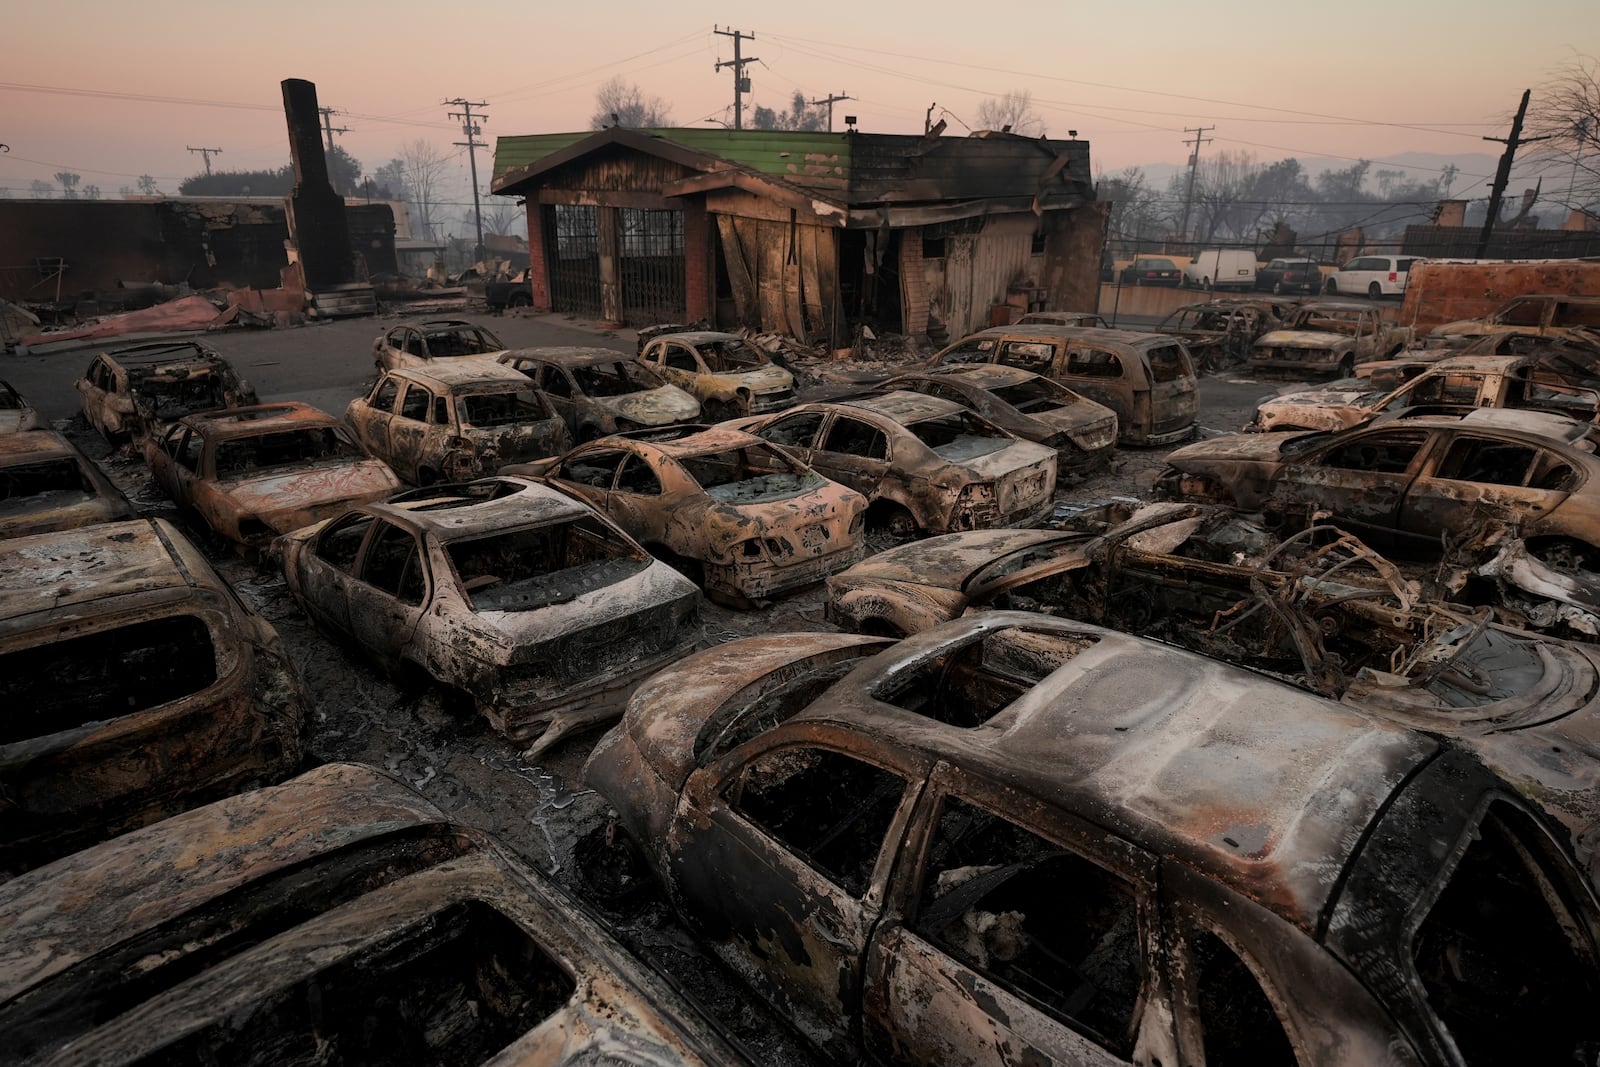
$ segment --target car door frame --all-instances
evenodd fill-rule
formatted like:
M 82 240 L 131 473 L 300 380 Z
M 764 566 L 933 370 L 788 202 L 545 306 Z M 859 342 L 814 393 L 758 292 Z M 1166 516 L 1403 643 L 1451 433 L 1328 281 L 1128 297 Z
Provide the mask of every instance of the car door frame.
M 397 663 L 406 661 L 405 651 L 411 647 L 417 626 L 431 603 L 434 586 L 426 545 L 415 532 L 382 516 L 376 516 L 364 539 L 358 555 L 347 598 L 350 614 L 350 631 L 356 642 L 386 662 Z M 397 595 L 367 581 L 366 574 L 378 536 L 386 529 L 398 530 L 411 540 L 416 564 L 421 570 L 423 589 L 418 605 L 405 604 Z
M 895 434 L 884 428 L 871 414 L 848 410 L 829 411 L 820 426 L 806 457 L 802 460 L 823 476 L 862 495 L 871 503 L 882 497 L 908 503 L 911 495 L 903 483 L 897 491 L 884 491 L 896 482 L 905 482 L 905 476 L 890 478 L 894 467 L 896 447 Z M 883 437 L 885 443 L 884 458 L 880 460 L 848 453 L 824 451 L 823 445 L 838 422 L 846 419 L 862 424 Z M 854 464 L 832 464 L 821 458 L 825 455 L 860 461 Z
M 1340 527 L 1358 535 L 1372 547 L 1382 549 L 1394 544 L 1398 538 L 1401 509 L 1413 483 L 1439 444 L 1439 434 L 1435 428 L 1400 425 L 1367 425 L 1340 433 L 1304 456 L 1298 456 L 1283 464 L 1268 494 L 1273 506 L 1284 512 L 1283 488 L 1285 484 L 1316 485 L 1314 480 L 1293 481 L 1292 472 L 1314 466 L 1318 470 L 1339 470 L 1369 473 L 1353 467 L 1330 468 L 1323 463 L 1324 458 L 1336 450 L 1369 438 L 1418 435 L 1424 439 L 1404 471 L 1390 475 L 1387 480 L 1396 486 L 1394 503 L 1387 513 L 1387 521 L 1381 522 L 1362 517 L 1342 505 L 1338 508 L 1325 507 L 1321 499 L 1300 503 L 1315 503 L 1332 514 L 1332 521 Z M 1349 495 L 1370 495 L 1376 487 L 1369 485 L 1339 490 Z
M 1525 441 L 1463 427 L 1447 427 L 1437 431 L 1425 460 L 1403 498 L 1396 525 L 1396 537 L 1404 544 L 1436 546 L 1441 530 L 1458 537 L 1481 522 L 1498 519 L 1520 530 L 1545 519 L 1570 496 L 1573 490 L 1552 490 L 1442 477 L 1437 474 L 1457 442 L 1477 440 L 1530 449 L 1534 454 L 1528 474 L 1543 455 L 1554 456 L 1580 479 L 1585 475 L 1582 463 L 1541 441 Z M 1454 506 L 1463 516 L 1461 523 L 1424 516 L 1424 499 L 1456 501 Z M 1482 487 L 1461 491 L 1459 496 L 1437 490 L 1454 486 Z M 1595 539 L 1600 542 L 1600 531 L 1596 531 Z M 1534 513 L 1524 517 L 1523 510 Z

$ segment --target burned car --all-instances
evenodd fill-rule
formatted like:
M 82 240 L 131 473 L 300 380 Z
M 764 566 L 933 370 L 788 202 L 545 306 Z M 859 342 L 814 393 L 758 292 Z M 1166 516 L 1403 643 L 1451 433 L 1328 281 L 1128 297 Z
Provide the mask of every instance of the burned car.
M 0 869 L 17 871 L 103 838 L 292 772 L 299 763 L 308 701 L 275 629 L 241 602 L 188 541 L 163 520 L 136 520 L 0 541 L 0 702 L 7 726 L 0 742 Z
M 1117 413 L 1120 443 L 1139 446 L 1172 444 L 1191 435 L 1198 410 L 1197 381 L 1193 363 L 1182 342 L 1166 335 L 1115 330 L 1035 325 L 992 328 L 975 333 L 933 355 L 920 369 L 964 364 L 998 363 L 1034 372 L 1057 381 Z
M 376 337 L 373 344 L 373 360 L 379 370 L 424 366 L 435 360 L 477 356 L 496 357 L 507 348 L 492 332 L 483 327 L 465 320 L 441 319 L 397 326 Z
M 223 800 L 118 838 L 1 886 L 0 1024 L 7 1036 L 7 1060 L 28 1062 L 287 1064 L 612 1065 L 647 1067 L 736 1063 L 740 1056 L 670 985 L 642 964 L 552 882 L 481 831 L 450 821 L 432 804 L 380 770 L 331 763 L 278 786 Z
M 1267 509 L 1294 526 L 1322 513 L 1382 551 L 1392 549 L 1409 554 L 1439 555 L 1447 539 L 1464 540 L 1488 520 L 1514 524 L 1536 552 L 1557 554 L 1588 570 L 1600 570 L 1600 462 L 1586 441 L 1589 425 L 1539 412 L 1481 409 L 1460 418 L 1430 416 L 1377 422 L 1336 433 L 1259 433 L 1217 437 L 1180 448 L 1169 455 L 1156 489 L 1168 498 L 1227 503 L 1245 510 Z
M 337 418 L 296 401 L 186 417 L 158 437 L 145 439 L 144 455 L 156 483 L 181 507 L 193 511 L 217 536 L 243 546 L 262 547 L 277 535 L 326 519 L 356 505 L 392 495 L 401 485 L 389 467 L 366 453 Z
M 1500 408 L 1548 412 L 1588 422 L 1600 421 L 1600 391 L 1537 380 L 1539 362 L 1536 358 L 1513 356 L 1455 356 L 1432 364 L 1397 388 L 1386 391 L 1367 387 L 1365 383 L 1353 379 L 1322 388 L 1279 395 L 1259 403 L 1254 426 L 1265 431 L 1314 430 L 1338 430 L 1365 423 L 1384 415 L 1464 415 L 1477 409 Z
M 575 449 L 558 460 L 504 468 L 502 473 L 537 477 L 604 512 L 655 555 L 671 562 L 701 585 L 713 600 L 740 608 L 817 581 L 859 560 L 864 552 L 863 531 L 867 501 L 857 492 L 832 482 L 779 449 L 733 429 L 684 429 L 674 433 L 607 437 Z
M 1057 460 L 1053 449 L 1018 438 L 957 402 L 901 390 L 843 401 L 805 404 L 783 413 L 733 424 L 784 449 L 823 474 L 863 494 L 872 505 L 868 522 L 897 536 L 1038 523 L 1048 511 L 1057 481 Z
M 1281 320 L 1266 304 L 1258 302 L 1204 302 L 1185 305 L 1173 310 L 1153 331 L 1182 339 L 1194 363 L 1203 371 L 1214 371 L 1244 363 L 1248 358 L 1252 344 L 1261 335 L 1282 325 Z
M 738 335 L 701 330 L 641 335 L 639 361 L 670 383 L 684 389 L 699 401 L 708 422 L 779 410 L 796 403 L 794 375 L 774 363 L 765 351 Z
M 37 430 L 21 433 L 0 435 L 0 538 L 63 530 L 136 517 L 132 505 L 91 460 L 62 435 L 54 430 Z
M 568 445 L 565 422 L 551 405 L 516 371 L 489 362 L 433 362 L 424 367 L 383 372 L 367 396 L 352 400 L 344 417 L 367 452 L 387 463 L 405 481 L 424 486 L 440 481 L 461 481 L 492 472 L 503 464 L 558 454 Z
M 1314 376 L 1351 377 L 1359 364 L 1388 358 L 1404 349 L 1411 339 L 1411 328 L 1388 322 L 1375 305 L 1319 300 L 1301 305 L 1279 329 L 1270 331 L 1255 339 L 1249 358 L 1249 368 L 1256 373 L 1280 373 L 1293 376 Z
M 690 422 L 700 417 L 701 405 L 695 398 L 639 362 L 609 349 L 573 347 L 515 349 L 500 356 L 499 361 L 531 378 L 535 387 L 564 419 L 571 440 L 581 443 L 614 433 Z
M 1461 747 L 1169 646 L 1039 614 L 989 611 L 899 641 L 817 633 L 745 638 L 706 651 L 646 682 L 584 768 L 678 908 L 728 963 L 838 1061 L 860 1055 L 901 1063 L 1009 1064 L 1020 1047 L 1042 1062 L 1358 1065 L 1565 1062 L 1596 1046 L 1600 1024 L 1587 1006 L 1600 990 L 1600 911 L 1564 830 Z
M 205 345 L 190 341 L 160 341 L 118 348 L 95 356 L 76 385 L 85 419 L 110 442 L 117 443 L 146 436 L 187 415 L 227 408 L 245 407 L 258 403 L 254 387 L 239 377 L 223 357 Z
M 998 363 L 949 367 L 939 371 L 900 375 L 883 384 L 882 391 L 905 390 L 939 398 L 968 407 L 994 424 L 1023 439 L 1056 449 L 1059 471 L 1083 471 L 1108 465 L 1118 437 L 1116 412 L 1040 375 Z
M 1518 295 L 1485 318 L 1452 321 L 1435 327 L 1429 333 L 1429 339 L 1474 338 L 1509 332 L 1525 332 L 1544 333 L 1577 327 L 1600 329 L 1600 296 L 1569 294 Z
M 1100 315 L 1092 313 L 1057 311 L 1032 311 L 1024 314 L 1015 322 L 1019 325 L 1031 325 L 1035 324 L 1099 328 L 1110 328 Z
M 380 660 L 464 693 L 500 733 L 538 753 L 573 731 L 620 714 L 620 701 L 642 677 L 692 651 L 698 638 L 699 591 L 673 569 L 653 559 L 627 535 L 589 507 L 544 485 L 511 478 L 489 479 L 417 490 L 355 509 L 330 522 L 298 530 L 277 543 L 289 591 L 320 627 L 348 638 Z
M 36 409 L 14 388 L 4 380 L 0 380 L 0 434 L 48 428 L 46 422 Z

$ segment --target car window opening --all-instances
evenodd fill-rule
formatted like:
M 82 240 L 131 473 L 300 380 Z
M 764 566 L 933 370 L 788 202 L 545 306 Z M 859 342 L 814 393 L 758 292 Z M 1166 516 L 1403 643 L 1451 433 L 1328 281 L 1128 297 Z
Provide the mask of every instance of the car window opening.
M 1582 928 L 1578 910 L 1568 904 L 1568 895 L 1579 891 L 1558 878 L 1560 864 L 1545 854 L 1550 847 L 1533 821 L 1506 803 L 1491 803 L 1479 828 L 1415 936 L 1410 954 L 1428 1001 L 1451 1034 L 1466 1063 L 1475 1067 L 1511 1063 L 1575 1063 L 1591 1059 L 1600 1042 L 1600 1027 L 1593 1009 L 1598 986 L 1593 932 Z
M 621 360 L 611 363 L 572 367 L 573 377 L 586 395 L 592 397 L 617 397 L 659 387 L 662 383 L 647 369 L 639 364 Z
M 340 431 L 329 427 L 270 433 L 218 442 L 214 461 L 216 476 L 251 470 L 317 462 L 332 459 L 352 459 L 364 457 L 359 448 Z
M 460 408 L 462 420 L 467 425 L 483 428 L 521 424 L 546 419 L 546 413 L 531 390 L 519 390 L 501 393 L 468 394 L 460 398 Z
M 70 457 L 41 462 L 0 467 L 0 503 L 0 515 L 17 511 L 17 505 L 9 502 L 24 502 L 26 507 L 50 506 L 53 502 L 40 499 L 52 495 L 60 496 L 57 507 L 71 502 L 64 498 L 71 496 L 83 498 L 94 496 L 94 486 L 77 462 Z
M 282 1064 L 426 1063 L 463 1067 L 483 1063 L 571 1001 L 577 984 L 547 952 L 515 924 L 485 903 L 468 900 L 427 916 L 403 932 L 273 994 L 243 1017 L 228 1015 L 160 1050 L 163 1063 L 228 1063 L 249 1067 Z
M 821 488 L 828 483 L 820 475 L 800 468 L 774 450 L 746 448 L 716 454 L 684 457 L 680 461 L 684 469 L 712 499 L 732 504 L 781 499 Z
M 1188 939 L 1196 1001 L 1202 1027 L 1206 1067 L 1294 1067 L 1298 1062 L 1284 1027 L 1264 990 L 1246 964 L 1217 936 L 1206 930 L 1192 929 Z
M 205 690 L 217 681 L 217 659 L 209 627 L 195 615 L 176 615 L 134 623 L 0 655 L 0 706 L 8 709 L 0 729 L 0 743 L 9 744 L 155 708 Z
M 790 675 L 778 674 L 772 684 L 764 685 L 727 702 L 708 718 L 696 741 L 695 758 L 700 763 L 717 758 L 738 746 L 778 726 L 806 708 L 836 681 L 858 665 L 858 658 L 850 657 L 839 662 Z M 878 650 L 872 645 L 861 649 L 861 656 Z
M 1131 1053 L 1144 974 L 1134 886 L 1098 865 L 1000 817 L 953 797 L 944 803 L 925 863 L 913 930 L 964 965 L 984 973 L 1005 988 L 1037 1004 L 1119 1056 Z
M 483 481 L 460 484 L 446 484 L 410 491 L 390 499 L 389 503 L 412 512 L 428 512 L 449 510 L 498 500 L 525 491 L 524 485 L 509 480 L 491 479 Z
M 475 611 L 528 611 L 566 602 L 621 581 L 645 570 L 650 564 L 649 558 L 602 524 L 588 517 L 449 544 L 445 548 Z
M 1099 643 L 1097 636 L 1074 633 L 1052 633 L 1013 627 L 980 633 L 961 644 L 913 665 L 910 669 L 890 675 L 872 690 L 875 699 L 952 726 L 970 728 L 983 725 L 1075 656 Z
M 156 418 L 168 421 L 179 419 L 186 415 L 223 408 L 227 405 L 222 383 L 217 375 L 206 373 L 189 376 L 178 380 L 147 380 L 138 386 L 137 393 L 141 405 L 151 411 Z
M 720 341 L 701 345 L 699 350 L 708 367 L 714 372 L 741 371 L 768 365 L 769 361 L 760 351 L 744 341 Z
M 1004 450 L 1016 440 L 988 425 L 969 412 L 957 412 L 911 423 L 906 428 L 943 460 L 954 463 L 966 462 Z
M 1187 357 L 1183 349 L 1175 345 L 1165 345 L 1151 348 L 1146 354 L 1146 359 L 1149 365 L 1152 381 L 1159 383 L 1177 381 L 1193 373 Z
M 427 353 L 433 357 L 452 357 L 476 355 L 496 351 L 503 347 L 498 341 L 491 336 L 476 330 L 453 330 L 429 333 L 426 339 Z

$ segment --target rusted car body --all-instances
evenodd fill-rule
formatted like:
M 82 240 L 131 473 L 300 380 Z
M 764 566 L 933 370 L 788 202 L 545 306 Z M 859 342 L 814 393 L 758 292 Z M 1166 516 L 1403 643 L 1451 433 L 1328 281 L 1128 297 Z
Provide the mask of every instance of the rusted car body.
M 1116 413 L 1111 409 L 1077 394 L 1054 380 L 1017 368 L 995 364 L 980 364 L 946 368 L 939 371 L 900 375 L 883 384 L 882 391 L 905 390 L 944 399 L 968 407 L 992 423 L 1021 438 L 1056 449 L 1059 471 L 1085 471 L 1107 465 L 1118 438 Z
M 1592 1045 L 1600 1025 L 1585 1007 L 1599 989 L 1596 897 L 1573 858 L 1569 835 L 1461 747 L 1169 646 L 1037 614 L 987 611 L 895 643 L 849 635 L 794 634 L 737 640 L 703 652 L 647 682 L 589 760 L 584 776 L 610 803 L 679 908 L 727 962 L 837 1060 L 867 1054 L 900 1063 L 1011 1064 L 1019 1047 L 1041 1062 L 1089 1064 L 1222 1062 L 1333 1065 L 1559 1062 Z M 1468 956 L 1479 962 L 1468 976 L 1447 961 Z
M 742 1057 L 688 1004 L 552 883 L 483 832 L 450 821 L 423 798 L 379 770 L 331 763 L 278 786 L 223 800 L 118 838 L 0 887 L 0 1026 L 7 1035 L 6 1059 L 22 1062 L 322 1064 L 677 1065 L 737 1063 Z
M 20 393 L 4 380 L 0 380 L 0 434 L 47 428 L 47 424 L 41 415 Z
M 773 362 L 766 352 L 736 334 L 702 331 L 662 333 L 642 340 L 638 359 L 668 382 L 682 388 L 698 400 L 708 422 L 780 410 L 796 403 L 795 381 L 791 373 Z
M 1259 374 L 1350 377 L 1359 364 L 1388 358 L 1406 347 L 1410 340 L 1410 329 L 1384 320 L 1380 310 L 1372 305 L 1330 301 L 1305 302 L 1280 328 L 1261 335 L 1254 341 L 1249 358 L 1249 369 Z
M 783 448 L 827 477 L 862 493 L 873 506 L 868 521 L 898 536 L 1038 523 L 1049 510 L 1057 478 L 1057 456 L 1052 448 L 1020 439 L 956 402 L 901 390 L 836 402 L 809 403 L 779 414 L 733 424 Z
M 194 511 L 217 536 L 244 546 L 261 547 L 280 534 L 326 519 L 356 505 L 392 495 L 401 485 L 386 464 L 367 455 L 338 419 L 302 403 L 286 402 L 187 417 L 157 437 L 145 439 L 144 455 L 154 479 L 179 506 Z
M 76 385 L 85 419 L 111 443 L 144 437 L 185 416 L 208 411 L 254 405 L 258 402 L 254 388 L 240 377 L 220 354 L 195 341 L 163 341 L 118 348 L 95 356 Z
M 276 631 L 265 620 L 247 609 L 178 530 L 161 520 L 134 520 L 0 542 L 0 711 L 7 725 L 0 741 L 0 868 L 14 871 L 257 783 L 282 779 L 298 766 L 308 701 Z
M 643 364 L 606 348 L 550 347 L 511 350 L 499 357 L 499 361 L 527 376 L 564 420 L 571 440 L 581 443 L 614 433 L 690 422 L 700 417 L 700 401 Z
M 1193 362 L 1181 342 L 1166 335 L 1115 330 L 1035 325 L 993 328 L 973 334 L 937 353 L 923 367 L 978 363 L 999 363 L 1042 374 L 1113 410 L 1118 417 L 1119 443 L 1131 445 L 1167 445 L 1190 437 L 1198 410 L 1197 383 Z
M 132 505 L 93 463 L 65 437 L 54 430 L 35 430 L 30 432 L 0 435 L 0 538 L 64 530 L 136 517 Z
M 539 478 L 606 514 L 656 556 L 670 561 L 701 584 L 712 600 L 739 608 L 817 581 L 861 559 L 867 501 L 856 491 L 832 482 L 784 452 L 742 432 L 715 428 L 660 437 L 616 435 L 580 446 L 558 460 L 506 468 L 501 472 Z
M 1550 412 L 1588 422 L 1600 421 L 1600 391 L 1537 380 L 1540 360 L 1524 356 L 1457 356 L 1438 361 L 1397 388 L 1387 391 L 1365 388 L 1356 379 L 1324 388 L 1281 394 L 1258 405 L 1254 427 L 1265 431 L 1312 430 L 1342 430 L 1387 414 L 1422 415 L 1461 415 L 1486 407 Z
M 1336 433 L 1267 433 L 1224 436 L 1186 446 L 1171 453 L 1156 488 L 1169 498 L 1228 503 L 1246 510 L 1268 509 L 1296 525 L 1322 513 L 1380 550 L 1438 556 L 1446 539 L 1465 540 L 1490 520 L 1512 524 L 1538 551 L 1562 550 L 1590 570 L 1600 570 L 1600 460 L 1585 446 L 1588 425 L 1540 412 L 1482 409 L 1460 418 L 1430 416 L 1377 422 Z
M 540 753 L 574 730 L 620 715 L 621 701 L 644 676 L 692 651 L 698 638 L 699 590 L 592 509 L 547 486 L 510 477 L 405 492 L 286 536 L 277 544 L 289 590 L 305 612 L 325 629 L 345 636 L 385 663 L 405 666 L 471 697 L 478 710 L 505 736 Z
M 1600 330 L 1600 295 L 1556 294 L 1526 295 L 1514 298 L 1493 313 L 1481 319 L 1458 320 L 1434 327 L 1429 334 L 1430 339 L 1474 338 L 1509 332 L 1544 333 L 1564 328 L 1583 327 Z
M 426 366 L 434 361 L 479 356 L 494 359 L 507 348 L 489 329 L 465 320 L 441 319 L 396 326 L 375 338 L 373 345 L 374 364 L 381 370 Z
M 1175 308 L 1153 331 L 1182 339 L 1196 366 L 1202 371 L 1214 371 L 1243 364 L 1247 361 L 1252 345 L 1262 334 L 1279 328 L 1283 323 L 1265 302 L 1203 302 Z
M 441 480 L 460 481 L 490 473 L 505 464 L 559 454 L 568 445 L 565 421 L 522 375 L 510 368 L 481 361 L 434 361 L 422 367 L 383 372 L 367 396 L 354 399 L 348 406 L 344 417 L 367 452 L 388 464 L 400 478 L 424 487 Z
M 1097 314 L 1089 313 L 1058 311 L 1035 311 L 1023 314 L 1017 321 L 1016 325 L 1032 325 L 1039 324 L 1078 327 L 1109 328 L 1104 319 Z
M 1446 339 L 1460 344 L 1437 343 L 1432 338 L 1424 347 L 1410 346 L 1393 359 L 1367 364 L 1357 368 L 1357 376 L 1371 380 L 1376 388 L 1391 388 L 1421 373 L 1440 360 L 1456 356 L 1519 356 L 1535 360 L 1532 376 L 1535 381 L 1587 388 L 1600 388 L 1600 330 L 1581 328 L 1553 328 L 1542 333 L 1519 328 L 1478 337 L 1457 337 Z

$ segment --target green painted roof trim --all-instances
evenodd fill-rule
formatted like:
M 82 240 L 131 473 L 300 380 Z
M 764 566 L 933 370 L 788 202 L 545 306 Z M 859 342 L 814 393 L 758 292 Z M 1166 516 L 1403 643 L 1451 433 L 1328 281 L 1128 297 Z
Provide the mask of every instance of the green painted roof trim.
M 715 156 L 763 173 L 808 184 L 844 186 L 849 177 L 851 139 L 843 133 L 683 128 L 665 128 L 634 131 L 641 134 L 658 136 L 689 149 Z M 593 135 L 596 131 L 497 137 L 492 180 L 515 168 L 525 167 Z

